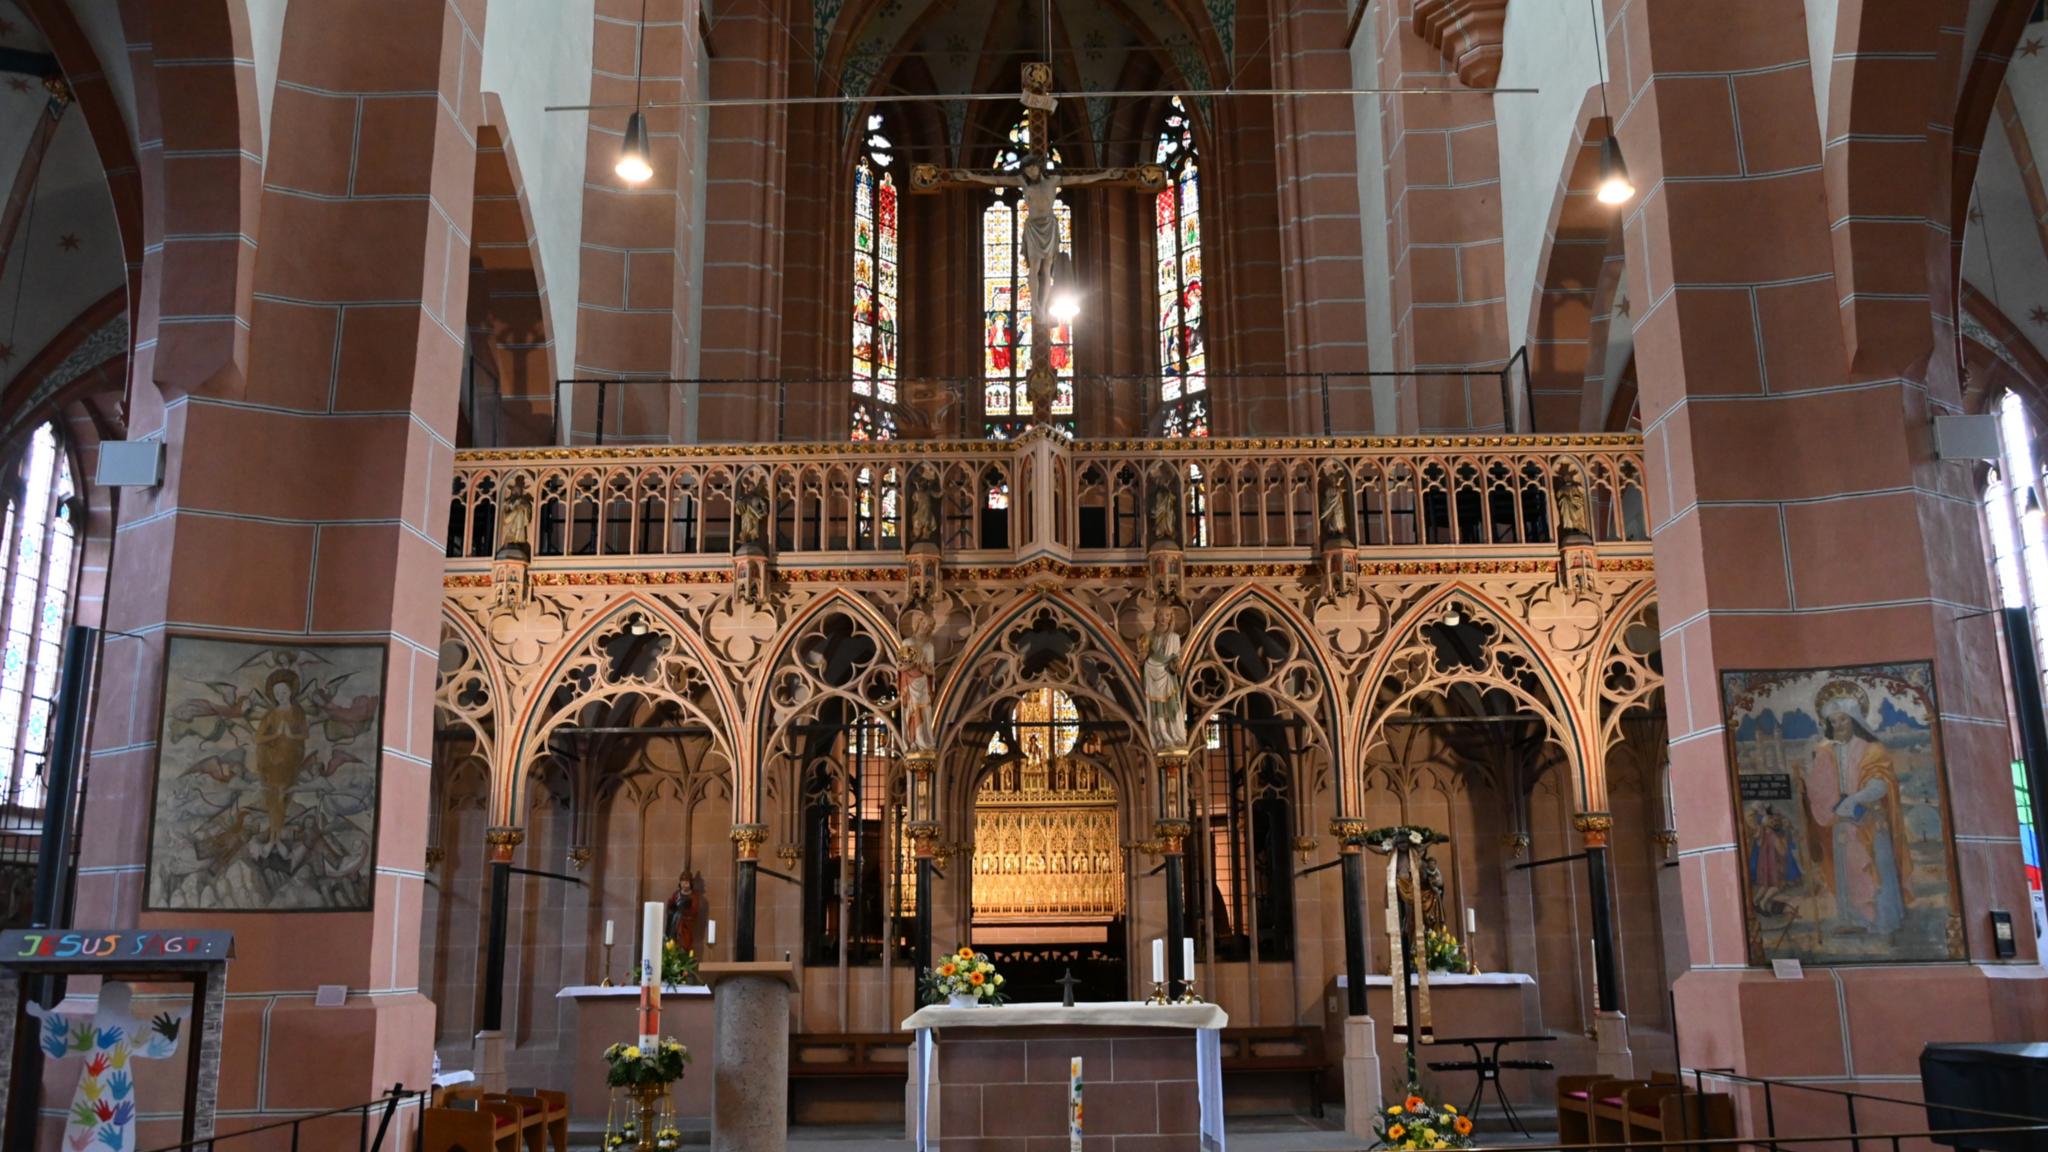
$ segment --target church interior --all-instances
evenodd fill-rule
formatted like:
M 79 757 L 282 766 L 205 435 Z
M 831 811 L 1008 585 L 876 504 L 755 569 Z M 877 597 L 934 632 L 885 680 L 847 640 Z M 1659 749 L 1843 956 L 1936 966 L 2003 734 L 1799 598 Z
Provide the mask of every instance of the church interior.
M 6 1152 L 360 1150 L 893 1149 L 939 1152 L 1545 1147 L 2037 1147 L 2048 1127 L 2048 930 L 2037 837 L 2048 756 L 2048 211 L 2031 131 L 2048 132 L 2048 4 L 2013 0 L 0 0 L 0 1008 Z

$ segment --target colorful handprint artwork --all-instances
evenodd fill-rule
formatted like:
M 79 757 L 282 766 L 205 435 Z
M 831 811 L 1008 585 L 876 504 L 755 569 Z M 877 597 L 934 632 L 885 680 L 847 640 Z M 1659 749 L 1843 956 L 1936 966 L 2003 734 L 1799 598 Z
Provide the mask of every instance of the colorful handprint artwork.
M 132 1015 L 132 989 L 123 982 L 111 981 L 101 986 L 93 1019 L 68 1021 L 54 1010 L 31 1004 L 28 1013 L 41 1021 L 40 1040 L 45 1055 L 53 1060 L 82 1055 L 80 1076 L 67 1117 L 63 1140 L 64 1152 L 134 1152 L 138 1062 L 165 1059 L 177 1052 L 188 1009 L 180 1008 L 160 1013 L 147 1023 Z

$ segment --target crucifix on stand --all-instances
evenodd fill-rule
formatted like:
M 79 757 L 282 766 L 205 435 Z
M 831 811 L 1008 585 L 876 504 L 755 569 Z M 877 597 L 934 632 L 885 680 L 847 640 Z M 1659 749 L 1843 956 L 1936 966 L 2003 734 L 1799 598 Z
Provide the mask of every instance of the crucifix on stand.
M 1031 304 L 1029 354 L 1026 390 L 1035 423 L 1048 424 L 1056 391 L 1056 373 L 1050 358 L 1051 326 L 1048 307 L 1054 290 L 1054 267 L 1059 255 L 1059 227 L 1055 209 L 1056 196 L 1063 187 L 1090 184 L 1158 192 L 1168 187 L 1163 166 L 1052 170 L 1049 119 L 1056 102 L 1051 94 L 1052 68 L 1045 62 L 1024 64 L 1021 100 L 1025 108 L 1025 154 L 1016 172 L 941 168 L 926 163 L 914 166 L 911 176 L 912 192 L 927 193 L 974 186 L 1019 188 L 1025 215 L 1023 249 Z

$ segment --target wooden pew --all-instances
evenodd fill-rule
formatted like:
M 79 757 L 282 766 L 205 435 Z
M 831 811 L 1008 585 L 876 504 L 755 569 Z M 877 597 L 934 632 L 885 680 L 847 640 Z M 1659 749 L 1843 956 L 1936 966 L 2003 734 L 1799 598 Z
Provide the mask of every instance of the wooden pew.
M 476 1085 L 460 1085 L 436 1090 L 422 1120 L 420 1152 L 520 1152 L 522 1127 L 517 1108 L 492 1098 Z
M 1221 1031 L 1222 1071 L 1226 1076 L 1236 1074 L 1307 1073 L 1312 1115 L 1323 1117 L 1322 1079 L 1328 1068 L 1322 1027 L 1263 1026 L 1259 1027 L 1226 1027 Z

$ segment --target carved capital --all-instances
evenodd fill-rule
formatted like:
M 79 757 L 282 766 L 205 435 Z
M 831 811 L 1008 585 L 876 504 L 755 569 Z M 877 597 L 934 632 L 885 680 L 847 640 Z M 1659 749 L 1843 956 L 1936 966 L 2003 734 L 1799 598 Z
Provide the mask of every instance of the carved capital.
M 737 857 L 742 861 L 758 859 L 760 848 L 766 837 L 766 826 L 759 824 L 742 824 L 734 827 L 729 834 L 736 847 Z
M 424 858 L 427 866 L 432 867 L 437 866 L 444 862 L 446 857 L 445 849 L 438 846 L 428 846 L 425 850 Z
M 1584 846 L 1590 848 L 1607 846 L 1613 823 L 1611 815 L 1604 813 L 1582 813 L 1574 817 L 1573 822 L 1574 827 L 1581 835 Z
M 525 829 L 517 827 L 494 827 L 487 830 L 485 839 L 489 850 L 489 857 L 492 862 L 510 862 L 515 848 L 525 841 Z
M 1160 843 L 1161 853 L 1165 855 L 1179 855 L 1183 850 L 1184 842 L 1192 831 L 1192 823 L 1184 819 L 1163 819 L 1155 822 L 1154 829 L 1154 836 Z
M 568 861 L 574 869 L 580 871 L 586 867 L 593 858 L 593 849 L 588 846 L 577 846 L 571 848 L 567 855 Z
M 1531 838 L 1528 833 L 1518 832 L 1501 835 L 1499 843 L 1503 850 L 1507 852 L 1511 859 L 1520 859 L 1526 855 L 1531 845 Z
M 1670 859 L 1676 856 L 1679 837 L 1676 829 L 1662 829 L 1652 834 L 1652 841 L 1657 844 L 1665 858 Z
M 1468 88 L 1485 89 L 1494 87 L 1501 69 L 1508 0 L 1414 0 L 1413 15 L 1415 31 L 1440 52 Z
M 1333 818 L 1329 825 L 1329 833 L 1339 841 L 1341 852 L 1348 854 L 1355 854 L 1363 849 L 1367 833 L 1371 830 L 1372 825 L 1366 819 L 1350 817 Z
M 801 849 L 792 844 L 785 843 L 777 849 L 777 858 L 782 861 L 784 865 L 792 870 L 801 859 Z
M 906 823 L 904 827 L 905 834 L 911 845 L 913 856 L 918 859 L 934 859 L 938 853 L 941 826 L 937 821 L 923 820 L 914 820 Z

